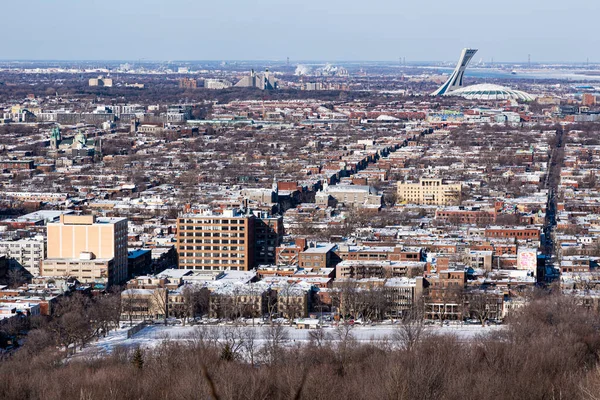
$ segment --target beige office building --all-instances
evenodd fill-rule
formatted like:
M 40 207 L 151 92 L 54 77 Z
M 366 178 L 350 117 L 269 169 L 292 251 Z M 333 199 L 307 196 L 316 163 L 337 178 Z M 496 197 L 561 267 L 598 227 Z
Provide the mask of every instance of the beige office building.
M 101 76 L 97 77 L 99 78 L 93 78 L 89 79 L 89 86 L 93 87 L 97 86 L 104 87 L 111 87 L 113 86 L 113 82 L 112 78 L 108 78 Z
M 421 178 L 418 183 L 404 183 L 398 182 L 397 195 L 398 193 L 398 201 L 412 204 L 433 205 L 456 205 L 460 204 L 462 184 L 447 184 L 443 183 L 442 179 Z
M 127 242 L 128 224 L 126 218 L 97 218 L 91 215 L 80 216 L 74 215 L 62 215 L 59 223 L 48 223 L 47 228 L 48 243 L 47 248 L 47 258 L 42 265 L 42 276 L 48 276 L 65 277 L 72 276 L 85 283 L 103 283 L 109 285 L 123 283 L 127 277 Z
M 180 269 L 223 270 L 231 269 L 244 271 L 254 268 L 254 230 L 255 216 L 244 214 L 235 208 L 231 210 L 224 210 L 223 214 L 214 215 L 188 214 L 178 218 L 177 227 L 177 247 Z

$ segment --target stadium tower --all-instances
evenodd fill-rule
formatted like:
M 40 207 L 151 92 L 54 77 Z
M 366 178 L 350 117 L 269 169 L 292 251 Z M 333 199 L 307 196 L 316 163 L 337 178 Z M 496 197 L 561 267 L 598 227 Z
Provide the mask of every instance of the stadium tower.
M 463 76 L 466 68 L 471 59 L 477 51 L 477 49 L 472 49 L 466 48 L 462 50 L 460 58 L 452 74 L 448 80 L 434 92 L 430 95 L 434 96 L 443 95 L 459 88 L 463 86 Z

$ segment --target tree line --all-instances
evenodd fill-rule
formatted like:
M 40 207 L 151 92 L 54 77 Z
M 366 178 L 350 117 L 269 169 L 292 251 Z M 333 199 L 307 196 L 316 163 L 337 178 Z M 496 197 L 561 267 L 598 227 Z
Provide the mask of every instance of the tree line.
M 376 342 L 360 340 L 356 329 L 344 324 L 335 329 L 312 331 L 308 343 L 295 343 L 287 337 L 285 328 L 272 326 L 261 340 L 243 333 L 249 331 L 232 327 L 218 339 L 206 328 L 198 327 L 193 336 L 184 341 L 161 340 L 154 348 L 117 348 L 110 355 L 85 359 L 72 359 L 68 362 L 51 347 L 33 350 L 28 339 L 22 349 L 0 363 L 0 397 L 4 399 L 186 399 L 209 398 L 217 399 L 290 398 L 330 399 L 335 398 L 368 399 L 595 399 L 600 389 L 599 353 L 600 349 L 600 326 L 597 312 L 582 308 L 565 296 L 553 295 L 536 299 L 514 316 L 507 328 L 469 339 L 448 335 L 435 335 L 423 329 L 405 329 L 402 323 L 387 339 Z
M 118 328 L 121 316 L 121 300 L 118 292 L 93 297 L 79 293 L 63 296 L 56 303 L 50 302 L 51 316 L 42 315 L 14 317 L 0 323 L 0 343 L 6 348 L 8 343 L 12 343 L 9 347 L 19 347 L 20 344 L 24 343 L 23 351 L 18 353 L 34 354 L 50 348 L 64 356 L 72 354 L 97 338 L 105 336 L 112 330 Z

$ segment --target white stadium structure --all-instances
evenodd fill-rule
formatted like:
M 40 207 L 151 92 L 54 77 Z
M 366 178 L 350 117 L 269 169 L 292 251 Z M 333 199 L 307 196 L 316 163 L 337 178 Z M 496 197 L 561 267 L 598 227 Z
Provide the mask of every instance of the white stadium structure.
M 430 95 L 435 96 L 441 95 L 446 96 L 460 96 L 467 99 L 478 100 L 510 100 L 533 101 L 535 97 L 523 91 L 511 89 L 507 87 L 491 84 L 480 84 L 469 86 L 463 86 L 463 79 L 466 68 L 468 64 L 477 51 L 477 49 L 472 49 L 466 48 L 462 50 L 460 58 L 453 72 L 447 81 L 434 92 Z
M 525 92 L 494 84 L 478 84 L 460 88 L 449 93 L 446 95 L 461 96 L 467 99 L 478 100 L 508 100 L 512 99 L 526 101 L 533 101 L 535 97 Z

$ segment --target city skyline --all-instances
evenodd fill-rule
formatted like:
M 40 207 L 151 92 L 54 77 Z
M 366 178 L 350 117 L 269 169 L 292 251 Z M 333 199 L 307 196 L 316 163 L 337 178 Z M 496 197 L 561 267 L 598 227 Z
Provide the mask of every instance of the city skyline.
M 398 4 L 387 1 L 374 1 L 367 10 L 358 1 L 321 3 L 311 0 L 282 5 L 272 0 L 264 0 L 251 4 L 230 0 L 212 4 L 194 4 L 179 0 L 167 3 L 156 0 L 144 3 L 134 0 L 125 4 L 110 0 L 99 6 L 96 2 L 80 4 L 71 0 L 58 0 L 50 4 L 34 0 L 27 16 L 28 25 L 24 30 L 21 18 L 7 19 L 0 30 L 5 36 L 18 34 L 18 40 L 8 41 L 0 58 L 7 60 L 283 60 L 289 57 L 293 60 L 368 61 L 404 58 L 408 61 L 425 60 L 454 60 L 457 48 L 472 47 L 481 49 L 478 56 L 485 61 L 524 62 L 531 53 L 532 62 L 599 62 L 593 51 L 600 42 L 594 34 L 594 11 L 600 11 L 600 5 L 589 0 L 580 6 L 588 12 L 582 13 L 565 3 L 533 1 L 525 4 L 512 0 L 503 2 L 501 9 L 481 5 L 471 0 L 462 0 L 451 8 L 428 4 Z M 17 15 L 21 8 L 14 3 L 5 6 L 6 15 Z M 575 31 L 578 46 L 572 46 Z
M 600 389 L 600 55 L 595 21 L 600 2 L 544 0 L 483 2 L 473 0 L 404 2 L 343 0 L 226 0 L 194 2 L 190 0 L 32 0 L 4 5 L 0 33 L 6 39 L 0 57 L 0 371 L 0 399 L 163 399 L 167 398 L 254 399 L 555 399 L 596 399 Z

